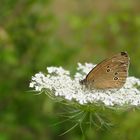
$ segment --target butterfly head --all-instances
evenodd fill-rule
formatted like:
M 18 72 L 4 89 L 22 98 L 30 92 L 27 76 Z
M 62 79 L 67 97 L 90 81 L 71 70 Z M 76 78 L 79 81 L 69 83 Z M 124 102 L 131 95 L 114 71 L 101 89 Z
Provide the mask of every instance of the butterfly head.
M 127 57 L 128 57 L 128 56 L 127 52 L 121 52 L 121 55 Z
M 78 82 L 82 85 L 86 85 L 87 81 L 88 80 L 84 79 Z

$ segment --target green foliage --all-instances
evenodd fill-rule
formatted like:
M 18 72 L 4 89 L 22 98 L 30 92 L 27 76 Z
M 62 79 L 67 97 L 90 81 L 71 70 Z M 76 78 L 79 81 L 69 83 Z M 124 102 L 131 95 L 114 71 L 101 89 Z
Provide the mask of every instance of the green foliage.
M 69 128 L 70 123 L 64 123 L 61 125 L 52 126 L 52 124 L 60 121 L 56 113 L 63 111 L 57 104 L 48 99 L 46 95 L 34 96 L 34 93 L 30 92 L 28 87 L 31 76 L 40 71 L 45 71 L 46 67 L 51 65 L 56 66 L 62 66 L 73 71 L 77 62 L 90 62 L 97 63 L 109 55 L 125 50 L 129 53 L 131 60 L 130 75 L 140 77 L 139 57 L 140 55 L 140 17 L 139 2 L 138 0 L 132 1 L 106 1 L 107 4 L 83 0 L 84 1 L 69 1 L 65 2 L 60 0 L 59 3 L 55 0 L 51 1 L 47 0 L 0 0 L 0 60 L 1 64 L 0 71 L 1 75 L 0 80 L 0 140 L 4 140 L 19 139 L 24 140 L 28 139 L 33 140 L 53 140 L 57 139 L 78 140 L 84 139 L 79 128 L 77 128 L 62 137 L 57 136 Z M 114 126 L 108 129 L 91 129 L 87 127 L 85 131 L 86 135 L 85 139 L 93 140 L 94 139 L 107 140 L 111 139 L 118 140 L 122 139 L 135 140 L 140 140 L 140 135 L 139 130 L 140 114 L 139 110 L 134 111 L 130 110 L 121 114 L 114 113 L 110 115 L 112 122 Z

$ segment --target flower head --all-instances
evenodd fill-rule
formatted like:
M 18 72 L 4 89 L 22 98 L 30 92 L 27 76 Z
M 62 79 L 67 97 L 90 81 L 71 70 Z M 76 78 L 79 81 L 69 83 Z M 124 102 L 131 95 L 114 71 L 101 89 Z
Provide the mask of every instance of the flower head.
M 125 84 L 121 89 L 117 90 L 116 89 L 110 90 L 99 90 L 93 89 L 95 90 L 88 89 L 80 84 L 79 81 L 84 78 L 85 78 L 86 74 L 96 65 L 85 63 L 85 65 L 78 63 L 77 71 L 74 76 L 74 78 L 70 77 L 70 72 L 66 70 L 65 70 L 61 67 L 49 67 L 47 68 L 48 72 L 48 74 L 46 75 L 40 72 L 41 73 L 34 74 L 36 75 L 32 77 L 32 79 L 30 83 L 30 87 L 35 89 L 35 90 L 39 92 L 43 90 L 48 90 L 48 89 L 53 92 L 50 93 L 57 97 L 61 97 L 66 100 L 78 102 L 76 103 L 81 104 L 95 104 L 93 103 L 99 104 L 103 104 L 106 106 L 115 106 L 132 105 L 136 106 L 140 105 L 140 91 L 138 90 L 138 86 L 140 86 L 140 81 L 138 78 L 132 77 L 128 77 Z

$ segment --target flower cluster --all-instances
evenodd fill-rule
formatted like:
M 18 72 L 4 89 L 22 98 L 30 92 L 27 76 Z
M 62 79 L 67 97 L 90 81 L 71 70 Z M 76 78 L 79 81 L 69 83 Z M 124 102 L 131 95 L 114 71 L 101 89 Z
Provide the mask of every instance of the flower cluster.
M 31 82 L 30 83 L 30 87 L 36 89 L 34 90 L 40 92 L 44 90 L 48 90 L 48 89 L 53 92 L 50 93 L 52 94 L 56 97 L 63 97 L 61 98 L 71 101 L 75 100 L 74 101 L 80 104 L 90 104 L 94 103 L 99 104 L 103 104 L 106 106 L 119 106 L 128 105 L 139 106 L 140 104 L 140 92 L 138 88 L 140 85 L 140 81 L 138 78 L 132 77 L 128 77 L 125 84 L 121 89 L 117 90 L 118 89 L 110 90 L 94 90 L 88 89 L 81 85 L 80 85 L 79 81 L 83 79 L 86 75 L 95 65 L 87 63 L 85 63 L 85 65 L 78 63 L 77 71 L 74 76 L 75 77 L 70 76 L 70 72 L 66 70 L 65 70 L 61 67 L 49 67 L 47 68 L 48 74 L 46 75 L 40 72 L 36 74 L 32 78 Z

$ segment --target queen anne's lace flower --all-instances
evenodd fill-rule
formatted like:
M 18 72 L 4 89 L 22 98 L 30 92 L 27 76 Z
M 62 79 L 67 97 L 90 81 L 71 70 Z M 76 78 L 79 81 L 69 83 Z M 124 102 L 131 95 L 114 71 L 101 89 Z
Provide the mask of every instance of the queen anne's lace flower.
M 100 104 L 102 103 L 107 106 L 115 106 L 132 105 L 136 106 L 140 105 L 140 90 L 139 92 L 138 88 L 140 85 L 140 80 L 134 77 L 128 77 L 125 84 L 121 89 L 117 90 L 91 90 L 79 84 L 79 80 L 82 80 L 86 75 L 95 65 L 86 63 L 85 65 L 78 63 L 77 71 L 74 76 L 75 77 L 71 79 L 70 72 L 65 70 L 61 67 L 49 67 L 47 68 L 48 72 L 48 74 L 46 75 L 40 72 L 40 73 L 35 74 L 32 78 L 30 85 L 31 88 L 35 88 L 36 91 L 40 92 L 43 90 L 48 90 L 48 89 L 53 92 L 50 93 L 57 97 L 58 96 L 70 101 L 73 100 L 80 104 L 91 104 L 93 103 Z

